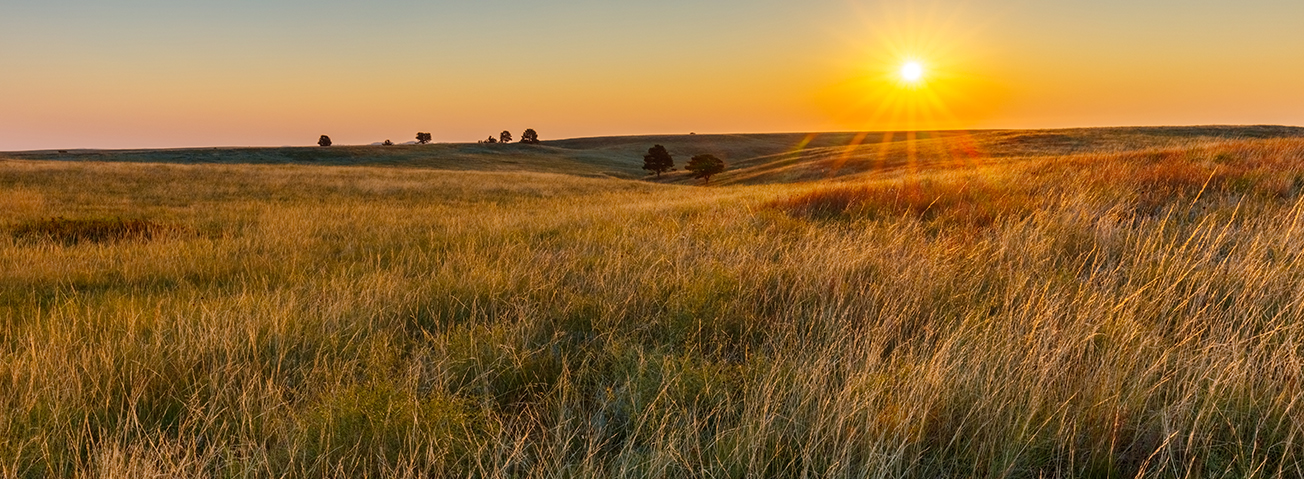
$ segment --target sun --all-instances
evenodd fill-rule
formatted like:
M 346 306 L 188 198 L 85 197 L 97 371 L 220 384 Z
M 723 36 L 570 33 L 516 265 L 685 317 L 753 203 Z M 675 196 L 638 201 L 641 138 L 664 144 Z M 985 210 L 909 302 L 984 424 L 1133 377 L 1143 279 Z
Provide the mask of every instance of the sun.
M 902 66 L 899 73 L 902 80 L 911 84 L 919 82 L 924 77 L 924 69 L 922 64 L 916 61 L 909 61 Z
M 982 28 L 984 15 L 969 14 L 962 9 L 940 8 L 915 9 L 932 1 L 920 2 L 850 2 L 881 5 L 882 12 L 860 12 L 862 21 L 844 34 L 848 43 L 836 76 L 820 94 L 819 101 L 837 121 L 856 131 L 919 130 L 957 130 L 970 127 L 993 112 L 998 101 L 1003 101 L 1009 95 L 996 77 L 995 62 L 988 61 L 995 52 Z

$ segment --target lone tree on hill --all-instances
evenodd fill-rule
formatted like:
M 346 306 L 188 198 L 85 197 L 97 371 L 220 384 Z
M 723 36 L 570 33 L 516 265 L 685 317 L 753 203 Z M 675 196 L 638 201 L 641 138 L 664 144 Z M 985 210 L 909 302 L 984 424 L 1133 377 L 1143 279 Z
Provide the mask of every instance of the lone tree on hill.
M 520 142 L 528 144 L 537 144 L 541 141 L 538 139 L 538 135 L 536 131 L 532 129 L 527 129 L 522 134 Z
M 382 146 L 392 146 L 393 144 L 391 140 L 387 139 L 382 143 Z
M 328 147 L 332 145 L 331 139 L 326 135 L 321 135 L 321 136 L 317 144 L 322 147 Z
M 658 144 L 648 150 L 648 153 L 644 155 L 644 162 L 643 169 L 655 172 L 659 178 L 662 173 L 673 168 L 674 165 L 672 157 L 664 146 Z
M 416 135 L 416 139 L 419 144 L 425 144 L 429 143 L 432 139 L 431 133 L 423 132 L 418 132 Z
M 713 155 L 707 154 L 693 156 L 685 166 L 685 170 L 692 172 L 695 178 L 704 178 L 709 184 L 709 178 L 713 175 L 723 172 L 726 166 L 724 162 Z
M 504 130 L 500 134 L 499 138 L 502 143 L 510 143 L 513 139 L 513 135 L 508 131 Z

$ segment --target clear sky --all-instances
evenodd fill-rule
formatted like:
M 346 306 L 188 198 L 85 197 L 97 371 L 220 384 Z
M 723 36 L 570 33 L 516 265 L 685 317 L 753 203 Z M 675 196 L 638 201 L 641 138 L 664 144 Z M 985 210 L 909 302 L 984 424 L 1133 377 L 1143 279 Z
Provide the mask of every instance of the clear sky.
M 1304 0 L 855 1 L 851 0 L 491 0 L 463 1 L 374 0 L 366 2 L 286 0 L 0 0 L 0 150 L 261 145 L 311 145 L 324 133 L 340 145 L 411 140 L 417 131 L 430 131 L 436 141 L 473 141 L 504 130 L 537 129 L 543 139 L 624 134 L 836 131 L 918 128 L 1003 128 L 1183 124 L 1304 124 Z M 903 85 L 895 73 L 911 59 L 924 66 L 922 83 Z

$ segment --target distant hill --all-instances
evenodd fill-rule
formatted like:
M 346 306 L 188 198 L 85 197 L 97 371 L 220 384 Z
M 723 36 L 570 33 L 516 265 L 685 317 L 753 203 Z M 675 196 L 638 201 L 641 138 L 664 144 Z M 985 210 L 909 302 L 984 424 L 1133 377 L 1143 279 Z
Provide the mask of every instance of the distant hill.
M 1198 142 L 1227 140 L 1304 137 L 1304 128 L 1280 126 L 1195 126 L 1191 127 L 1142 127 L 1041 130 L 998 130 L 919 132 L 882 132 L 764 135 L 706 135 L 565 140 L 561 142 L 573 147 L 632 149 L 644 144 L 660 143 L 668 148 L 680 167 L 694 154 L 709 153 L 724 159 L 729 165 L 728 171 L 712 179 L 711 184 L 745 184 L 788 183 L 829 179 L 850 179 L 869 174 L 891 173 L 911 168 L 969 167 L 996 161 L 1004 162 L 1025 158 L 1119 152 L 1180 146 Z M 685 171 L 664 175 L 660 181 L 675 183 L 696 182 Z
M 466 143 L 425 145 L 304 147 L 35 151 L 0 153 L 0 157 L 31 160 L 175 163 L 360 165 L 453 170 L 550 172 L 592 177 L 647 178 L 649 173 L 641 169 L 643 153 L 654 144 L 665 145 L 681 168 L 692 155 L 710 153 L 726 161 L 730 169 L 712 180 L 712 184 L 788 183 L 824 179 L 842 179 L 915 167 L 968 166 L 992 160 L 1121 151 L 1175 146 L 1194 141 L 1304 137 L 1304 128 L 1280 126 L 1195 126 L 1187 127 L 1154 127 L 916 132 L 869 132 L 697 135 L 657 135 L 581 138 L 547 141 L 539 145 Z M 696 183 L 683 171 L 668 173 L 657 181 L 668 183 Z

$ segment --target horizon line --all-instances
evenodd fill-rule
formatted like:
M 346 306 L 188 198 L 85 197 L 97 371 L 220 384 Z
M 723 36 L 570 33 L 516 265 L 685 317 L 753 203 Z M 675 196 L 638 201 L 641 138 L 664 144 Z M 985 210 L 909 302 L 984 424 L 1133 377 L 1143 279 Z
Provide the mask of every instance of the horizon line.
M 748 132 L 710 133 L 655 133 L 585 136 L 541 140 L 540 143 L 583 140 L 647 137 L 727 136 L 788 135 L 825 135 L 898 132 L 988 132 L 1011 131 L 1062 131 L 1096 129 L 1150 129 L 1173 128 L 1281 128 L 1304 129 L 1304 125 L 1264 124 L 1185 124 L 1081 126 L 1038 128 L 908 129 L 882 129 L 860 130 Z M 383 147 L 377 142 L 362 144 L 334 144 L 329 147 L 323 147 L 311 144 L 295 145 L 216 145 L 161 147 L 98 148 L 90 147 L 58 147 L 18 150 L 0 150 L 0 153 L 80 152 L 101 151 L 156 151 L 179 150 L 236 149 L 309 148 L 315 149 L 341 147 Z M 413 141 L 389 145 L 395 146 L 471 145 L 480 143 L 476 141 L 443 141 L 417 144 Z M 518 144 L 518 141 L 505 144 Z

